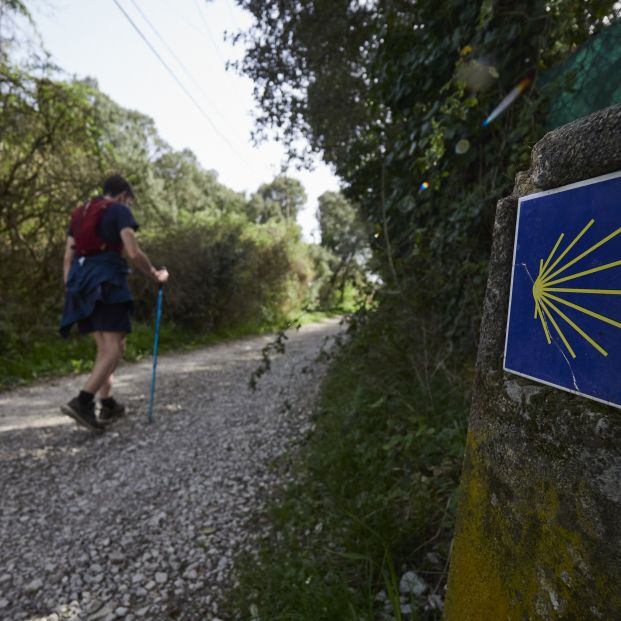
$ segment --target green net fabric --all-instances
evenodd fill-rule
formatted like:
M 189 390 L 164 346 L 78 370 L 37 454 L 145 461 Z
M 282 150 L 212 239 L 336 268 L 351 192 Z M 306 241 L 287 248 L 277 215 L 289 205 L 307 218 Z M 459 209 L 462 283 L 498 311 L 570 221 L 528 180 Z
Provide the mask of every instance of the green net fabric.
M 598 110 L 621 102 L 621 21 L 617 21 L 592 37 L 563 62 L 545 73 L 542 77 L 541 84 L 543 90 L 550 98 L 550 109 L 548 119 L 548 128 L 553 129 Z

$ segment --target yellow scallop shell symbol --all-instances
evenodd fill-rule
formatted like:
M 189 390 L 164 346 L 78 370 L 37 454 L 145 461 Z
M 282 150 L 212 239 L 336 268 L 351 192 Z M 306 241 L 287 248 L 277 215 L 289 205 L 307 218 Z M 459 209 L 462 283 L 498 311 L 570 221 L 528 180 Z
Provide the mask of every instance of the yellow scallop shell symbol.
M 539 272 L 532 289 L 535 306 L 534 319 L 539 318 L 548 344 L 552 342 L 549 323 L 559 336 L 572 358 L 577 357 L 565 334 L 559 325 L 558 319 L 568 325 L 602 355 L 607 356 L 608 352 L 560 309 L 558 305 L 566 306 L 617 328 L 621 328 L 621 322 L 615 320 L 565 299 L 562 294 L 607 295 L 621 295 L 621 290 L 603 289 L 573 288 L 558 285 L 598 272 L 621 266 L 621 259 L 606 264 L 564 276 L 560 275 L 621 233 L 621 227 L 611 233 L 574 258 L 565 263 L 561 263 L 565 257 L 595 222 L 592 218 L 580 232 L 558 256 L 554 258 L 564 237 L 562 232 L 546 260 L 541 259 Z

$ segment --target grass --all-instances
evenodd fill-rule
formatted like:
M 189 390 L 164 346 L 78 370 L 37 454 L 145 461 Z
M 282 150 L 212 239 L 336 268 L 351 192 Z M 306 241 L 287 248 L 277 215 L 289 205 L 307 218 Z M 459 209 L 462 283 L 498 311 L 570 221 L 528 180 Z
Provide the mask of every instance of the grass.
M 67 340 L 61 339 L 57 334 L 55 326 L 50 326 L 47 330 L 39 329 L 9 339 L 5 337 L 0 347 L 0 391 L 41 379 L 87 372 L 92 368 L 95 348 L 91 338 L 79 337 L 75 333 Z M 249 323 L 215 331 L 194 331 L 162 321 L 160 328 L 158 353 L 168 353 L 193 349 L 249 336 L 273 332 L 283 327 L 283 322 L 265 323 Z M 154 331 L 153 325 L 134 322 L 132 332 L 128 338 L 124 361 L 136 362 L 152 355 Z M 292 321 L 304 324 L 316 322 L 339 314 L 338 310 L 333 312 L 315 311 L 301 314 Z
M 231 618 L 277 621 L 375 621 L 379 619 L 438 620 L 442 612 L 430 607 L 430 595 L 435 602 L 443 595 L 449 547 L 453 527 L 456 490 L 460 474 L 468 405 L 469 372 L 465 367 L 459 377 L 446 372 L 430 374 L 414 368 L 428 352 L 421 352 L 395 314 L 375 315 L 333 360 L 323 391 L 314 430 L 293 461 L 294 482 L 284 489 L 265 517 L 269 532 L 257 555 L 239 558 L 239 586 L 227 594 Z M 399 580 L 406 570 L 414 570 L 428 585 L 425 595 L 402 602 L 399 590 Z M 411 614 L 401 614 L 404 605 L 410 605 Z

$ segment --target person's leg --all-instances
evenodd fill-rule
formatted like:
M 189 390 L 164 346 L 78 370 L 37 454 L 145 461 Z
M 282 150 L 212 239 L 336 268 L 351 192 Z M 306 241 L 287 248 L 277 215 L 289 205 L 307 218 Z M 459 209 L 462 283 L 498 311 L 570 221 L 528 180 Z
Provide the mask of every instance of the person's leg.
M 113 380 L 113 373 L 111 373 L 105 380 L 99 389 L 99 395 L 102 400 L 110 398 L 112 396 Z M 121 349 L 121 355 L 119 361 L 122 357 L 125 351 L 126 347 L 126 337 L 123 333 L 122 338 L 120 345 Z M 102 333 L 95 333 L 96 335 Z M 98 345 L 98 352 L 99 350 L 99 343 Z M 96 342 L 98 337 L 96 336 Z
M 80 424 L 94 431 L 103 431 L 106 427 L 102 424 L 105 414 L 117 417 L 124 413 L 124 407 L 109 396 L 112 390 L 112 375 L 123 354 L 126 334 L 131 330 L 128 307 L 123 304 L 106 304 L 98 302 L 91 316 L 78 322 L 78 326 L 80 334 L 91 333 L 97 346 L 97 351 L 92 371 L 78 396 L 62 407 L 61 411 L 75 419 Z M 102 390 L 102 420 L 96 420 L 94 396 Z
M 114 376 L 112 373 L 104 382 L 99 391 L 99 395 L 101 399 L 105 399 L 110 398 L 112 394 L 112 389 Z
M 97 348 L 93 369 L 85 384 L 79 394 L 65 405 L 61 406 L 61 411 L 65 414 L 71 417 L 79 424 L 95 432 L 102 432 L 106 428 L 96 419 L 94 397 L 97 390 L 97 383 L 101 381 L 102 370 L 110 366 L 110 355 L 111 351 L 106 340 L 101 332 L 92 332 Z
M 97 353 L 93 369 L 86 382 L 83 388 L 84 392 L 94 395 L 103 387 L 111 390 L 112 382 L 111 377 L 121 359 L 124 349 L 125 334 L 121 332 L 94 332 L 94 336 L 97 346 Z
M 113 373 L 105 381 L 99 390 L 101 407 L 99 415 L 99 422 L 107 425 L 119 419 L 125 415 L 126 407 L 112 396 L 113 384 Z M 121 358 L 124 352 L 126 341 L 124 337 L 121 342 Z

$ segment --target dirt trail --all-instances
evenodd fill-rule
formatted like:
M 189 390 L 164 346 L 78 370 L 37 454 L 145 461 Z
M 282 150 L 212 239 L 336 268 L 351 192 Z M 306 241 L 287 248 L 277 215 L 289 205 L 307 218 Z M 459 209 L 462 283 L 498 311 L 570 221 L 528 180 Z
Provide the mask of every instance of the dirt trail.
M 152 361 L 123 366 L 117 373 L 116 391 L 129 406 L 129 415 L 100 437 L 81 428 L 57 409 L 80 388 L 83 377 L 51 381 L 0 394 L 0 618 L 4 621 L 114 620 L 206 620 L 219 618 L 218 598 L 231 579 L 234 551 L 252 546 L 257 535 L 252 519 L 280 478 L 270 465 L 310 429 L 309 418 L 324 368 L 316 359 L 327 339 L 340 331 L 338 320 L 329 320 L 291 333 L 286 355 L 275 359 L 272 371 L 261 379 L 257 392 L 248 390 L 248 378 L 261 359 L 261 348 L 271 337 L 258 337 L 159 359 L 154 425 L 147 424 L 146 416 Z

